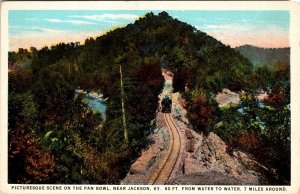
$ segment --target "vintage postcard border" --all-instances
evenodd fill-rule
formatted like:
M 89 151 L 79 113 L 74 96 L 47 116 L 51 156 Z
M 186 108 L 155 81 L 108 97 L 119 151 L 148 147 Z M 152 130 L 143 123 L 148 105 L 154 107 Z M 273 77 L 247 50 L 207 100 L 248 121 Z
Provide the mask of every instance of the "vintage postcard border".
M 292 173 L 291 186 L 286 186 L 288 193 L 299 193 L 300 189 L 299 185 L 300 181 L 300 134 L 298 129 L 300 125 L 299 114 L 300 116 L 300 67 L 299 63 L 300 43 L 300 4 L 293 2 L 272 2 L 268 1 L 260 2 L 180 2 L 150 2 L 142 1 L 140 2 L 109 1 L 105 2 L 5 2 L 1 4 L 1 75 L 0 77 L 1 81 L 0 112 L 1 118 L 0 127 L 1 131 L 0 140 L 1 154 L 0 161 L 1 165 L 0 169 L 1 177 L 0 191 L 7 193 L 39 193 L 50 192 L 49 190 L 47 191 L 20 190 L 14 191 L 11 189 L 11 185 L 7 184 L 7 112 L 8 74 L 8 70 L 7 66 L 8 62 L 8 11 L 11 10 L 89 10 L 143 10 L 147 9 L 160 10 L 286 10 L 290 11 L 290 35 L 291 57 L 291 136 L 292 142 L 291 146 L 292 154 L 291 152 Z M 82 191 L 74 190 L 64 190 L 60 191 L 50 191 L 53 193 L 78 193 Z M 144 193 L 157 193 L 151 185 L 152 191 Z M 94 193 L 100 191 L 83 191 L 88 193 Z M 183 191 L 171 191 L 170 193 L 178 193 Z M 129 193 L 140 193 L 140 191 L 132 191 Z M 196 193 L 191 191 L 186 193 Z M 277 193 L 275 192 L 266 192 L 269 193 Z M 114 193 L 112 191 L 107 193 Z M 68 185 L 71 187 L 74 185 Z M 160 186 L 163 188 L 166 186 Z

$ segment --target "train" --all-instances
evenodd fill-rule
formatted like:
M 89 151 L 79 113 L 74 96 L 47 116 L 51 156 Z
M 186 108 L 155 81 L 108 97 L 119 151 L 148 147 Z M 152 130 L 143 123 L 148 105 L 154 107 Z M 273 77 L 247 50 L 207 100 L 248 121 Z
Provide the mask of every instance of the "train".
M 161 102 L 162 112 L 165 113 L 171 113 L 172 103 L 172 101 L 170 97 L 169 96 L 165 96 L 162 100 Z

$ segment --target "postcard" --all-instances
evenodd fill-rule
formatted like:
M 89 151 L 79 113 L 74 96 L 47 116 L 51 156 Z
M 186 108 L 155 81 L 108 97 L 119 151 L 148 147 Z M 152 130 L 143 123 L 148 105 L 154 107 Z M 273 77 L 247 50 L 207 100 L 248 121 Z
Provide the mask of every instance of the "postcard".
M 217 2 L 159 1 L 49 2 L 5 2 L 1 4 L 1 126 L 0 191 L 4 193 L 184 193 L 286 193 L 300 193 L 299 110 L 300 69 L 299 65 L 300 51 L 300 4 L 295 2 Z

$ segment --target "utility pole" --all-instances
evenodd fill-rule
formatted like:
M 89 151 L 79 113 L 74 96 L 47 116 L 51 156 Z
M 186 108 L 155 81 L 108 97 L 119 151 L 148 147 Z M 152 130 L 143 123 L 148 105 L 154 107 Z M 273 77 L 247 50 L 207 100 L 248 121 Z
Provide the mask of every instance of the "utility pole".
M 119 67 L 120 71 L 120 76 L 121 92 L 121 96 L 122 112 L 122 117 L 124 132 L 124 136 L 125 142 L 127 145 L 129 141 L 128 140 L 128 132 L 126 122 L 125 108 L 124 99 L 124 94 L 123 79 L 122 69 L 122 65 L 120 63 Z

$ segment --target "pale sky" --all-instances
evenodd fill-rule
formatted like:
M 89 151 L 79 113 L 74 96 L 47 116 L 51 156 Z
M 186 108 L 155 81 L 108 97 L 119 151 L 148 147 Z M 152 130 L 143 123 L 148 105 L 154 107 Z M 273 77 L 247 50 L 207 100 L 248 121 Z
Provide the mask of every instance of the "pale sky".
M 124 11 L 118 10 L 111 11 L 109 10 L 13 10 L 9 12 L 9 50 L 18 50 L 18 48 L 29 48 L 32 46 L 39 48 L 56 44 L 60 42 L 72 42 L 79 41 L 83 43 L 86 38 L 99 36 L 107 31 L 117 27 L 125 26 L 151 11 L 156 14 L 162 11 L 150 10 L 141 11 L 133 10 Z M 181 21 L 185 22 L 210 35 L 227 45 L 234 47 L 246 44 L 262 47 L 289 47 L 289 24 L 290 16 L 288 11 L 188 11 L 177 11 L 167 11 L 169 15 Z

